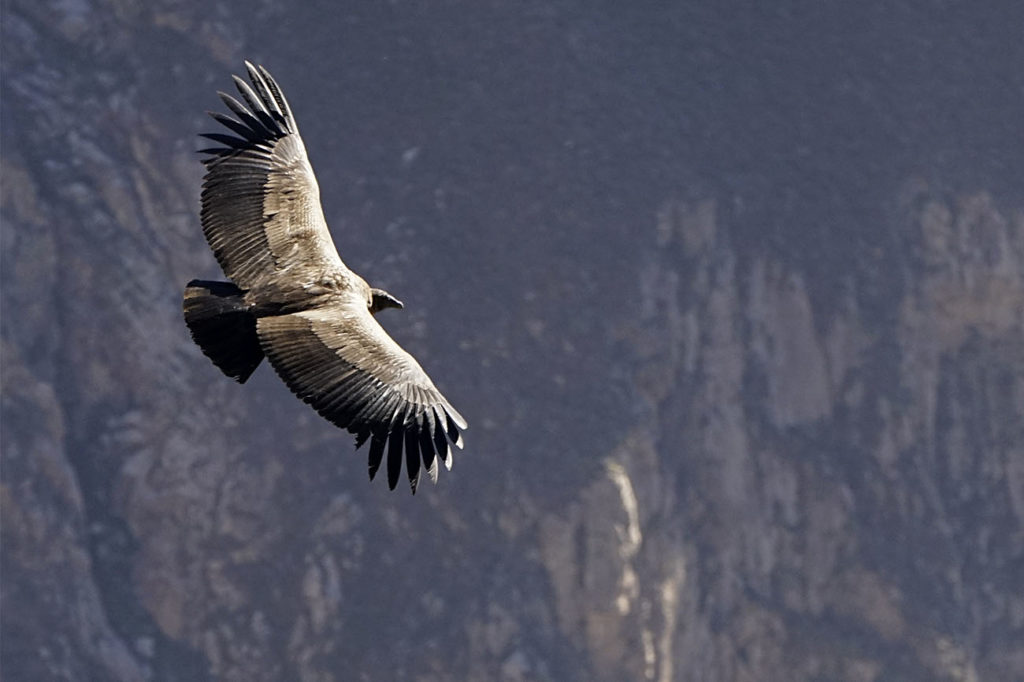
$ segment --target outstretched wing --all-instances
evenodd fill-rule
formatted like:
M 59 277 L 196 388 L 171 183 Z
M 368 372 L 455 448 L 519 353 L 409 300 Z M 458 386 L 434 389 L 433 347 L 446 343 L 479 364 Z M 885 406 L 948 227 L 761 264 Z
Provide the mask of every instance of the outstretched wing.
M 257 328 L 262 348 L 277 372 L 293 392 L 328 420 L 356 435 L 356 447 L 370 440 L 369 475 L 373 479 L 387 451 L 388 486 L 393 490 L 400 475 L 404 449 L 407 473 L 414 493 L 422 467 L 436 483 L 439 461 L 450 469 L 452 461 L 450 443 L 462 448 L 461 430 L 468 424 L 437 389 L 415 359 L 395 342 L 367 311 L 366 304 L 354 300 L 352 305 L 337 304 L 287 315 L 259 318 Z
M 237 118 L 214 112 L 209 114 L 234 134 L 212 133 L 202 135 L 220 145 L 200 151 L 211 156 L 203 160 L 207 168 L 201 195 L 201 221 L 205 236 L 225 274 L 242 289 L 248 289 L 286 269 L 292 271 L 307 269 L 323 272 L 345 269 L 328 230 L 320 203 L 319 189 L 291 110 L 276 82 L 265 69 L 246 62 L 252 88 L 236 75 L 233 79 L 245 104 L 220 91 L 220 97 Z

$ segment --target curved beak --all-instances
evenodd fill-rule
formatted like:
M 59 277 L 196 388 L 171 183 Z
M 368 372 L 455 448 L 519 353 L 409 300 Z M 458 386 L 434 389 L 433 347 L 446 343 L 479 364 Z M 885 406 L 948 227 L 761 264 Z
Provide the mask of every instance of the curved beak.
M 402 309 L 404 306 L 402 302 L 387 292 L 381 289 L 371 288 L 372 301 L 370 307 L 370 311 L 373 315 L 385 308 L 395 308 Z

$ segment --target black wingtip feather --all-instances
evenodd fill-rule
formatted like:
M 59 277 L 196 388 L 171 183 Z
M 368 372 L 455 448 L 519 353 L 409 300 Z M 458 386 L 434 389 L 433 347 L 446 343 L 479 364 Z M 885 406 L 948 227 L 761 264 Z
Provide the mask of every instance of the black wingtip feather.
M 245 140 L 237 137 L 220 133 L 201 133 L 199 136 L 221 144 L 232 149 L 240 149 L 248 145 Z
M 232 75 L 232 80 L 240 94 L 248 106 L 248 109 L 254 114 L 258 114 L 263 108 L 258 97 L 251 87 L 240 77 L 236 75 Z
M 267 108 L 262 99 L 255 91 L 238 76 L 233 76 L 234 83 L 239 92 L 248 105 L 252 113 L 261 123 L 265 127 L 279 136 L 283 136 L 287 132 L 280 126 L 280 121 L 275 119 L 271 112 Z
M 240 102 L 228 93 L 220 91 L 217 93 L 225 104 L 238 118 L 243 123 L 250 128 L 261 137 L 268 139 L 277 136 L 273 131 L 265 127 L 261 121 L 256 117 Z
M 394 490 L 400 477 L 404 439 L 404 434 L 400 428 L 391 432 L 388 440 L 389 444 L 387 458 L 387 463 L 388 485 L 390 490 Z
M 445 414 L 447 425 L 447 433 L 453 444 L 460 449 L 462 449 L 464 444 L 461 433 L 456 423 L 453 419 L 451 415 L 446 412 Z
M 412 494 L 415 494 L 419 482 L 420 466 L 419 435 L 417 427 L 414 423 L 405 431 L 405 445 L 407 474 L 410 484 Z
M 468 429 L 468 423 L 462 415 L 449 404 L 445 401 L 445 410 L 449 416 L 460 429 L 464 430 Z
M 250 143 L 257 143 L 262 142 L 263 138 L 244 124 L 224 114 L 218 112 L 208 111 L 207 114 L 212 118 L 232 131 Z
M 276 100 L 271 93 L 269 87 L 264 80 L 261 74 L 251 62 L 245 61 L 250 81 L 255 89 L 268 113 L 275 118 L 280 118 L 283 122 L 284 116 Z
M 263 66 L 259 65 L 258 69 L 268 86 L 274 98 L 278 104 L 284 116 L 286 124 L 292 132 L 297 132 L 296 124 L 289 105 L 280 87 L 270 73 Z
M 420 416 L 419 439 L 419 448 L 421 453 L 423 464 L 434 483 L 436 483 L 437 479 L 436 455 L 434 447 L 434 424 L 432 414 L 422 413 Z
M 434 429 L 433 438 L 435 447 L 439 457 L 445 465 L 447 469 L 451 469 L 451 455 L 448 443 L 442 423 L 441 416 L 435 408 L 434 413 Z
M 378 433 L 374 433 L 372 438 L 368 461 L 369 471 L 369 477 L 372 482 L 374 478 L 381 465 L 387 440 L 386 434 L 382 435 Z

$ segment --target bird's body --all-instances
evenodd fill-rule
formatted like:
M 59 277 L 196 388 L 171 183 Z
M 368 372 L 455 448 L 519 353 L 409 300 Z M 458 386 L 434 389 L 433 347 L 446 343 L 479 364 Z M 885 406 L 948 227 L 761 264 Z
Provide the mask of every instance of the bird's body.
M 185 288 L 184 317 L 197 344 L 224 373 L 244 383 L 265 356 L 290 389 L 327 419 L 355 434 L 357 447 L 370 441 L 369 468 L 372 479 L 386 455 L 389 487 L 395 488 L 403 460 L 414 493 L 422 468 L 436 481 L 439 461 L 451 467 L 451 444 L 460 447 L 466 422 L 437 389 L 415 359 L 388 336 L 372 315 L 387 307 L 402 308 L 402 303 L 383 290 L 373 288 L 341 262 L 320 207 L 319 189 L 292 113 L 278 86 L 267 70 L 246 63 L 252 87 L 234 77 L 245 104 L 224 93 L 219 94 L 236 118 L 217 113 L 210 114 L 235 134 L 204 134 L 220 146 L 206 150 L 201 216 L 204 235 L 230 283 L 194 280 Z

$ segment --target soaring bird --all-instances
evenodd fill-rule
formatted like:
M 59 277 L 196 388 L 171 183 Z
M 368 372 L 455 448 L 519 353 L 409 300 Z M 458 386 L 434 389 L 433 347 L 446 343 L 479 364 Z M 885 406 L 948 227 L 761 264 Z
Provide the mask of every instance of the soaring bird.
M 210 111 L 210 115 L 231 132 L 203 134 L 217 145 L 201 151 L 206 169 L 201 196 L 201 224 L 206 239 L 229 282 L 192 280 L 184 291 L 184 317 L 194 341 L 223 373 L 243 384 L 265 357 L 292 392 L 331 422 L 355 435 L 356 449 L 369 440 L 369 476 L 372 481 L 386 455 L 388 486 L 395 489 L 404 459 L 413 494 L 423 470 L 436 483 L 439 462 L 451 469 L 453 444 L 461 449 L 467 422 L 440 392 L 415 359 L 388 335 L 373 316 L 383 309 L 404 307 L 393 295 L 369 285 L 343 263 L 332 240 L 320 203 L 319 188 L 289 104 L 268 70 L 245 62 L 251 86 L 237 76 L 232 77 L 244 103 L 223 92 L 217 93 L 235 117 Z

